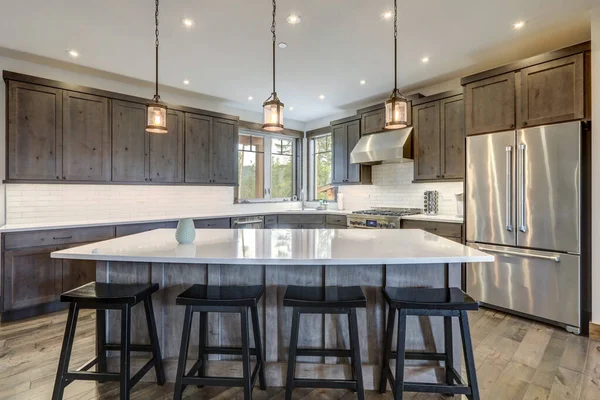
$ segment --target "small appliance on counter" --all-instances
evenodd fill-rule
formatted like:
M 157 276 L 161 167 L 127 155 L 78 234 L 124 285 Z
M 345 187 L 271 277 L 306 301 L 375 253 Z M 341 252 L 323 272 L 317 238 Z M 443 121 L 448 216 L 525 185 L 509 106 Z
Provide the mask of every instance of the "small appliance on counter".
M 437 215 L 438 211 L 438 201 L 439 195 L 438 191 L 424 191 L 424 204 L 423 211 L 425 215 Z
M 457 207 L 457 212 L 456 216 L 461 218 L 464 217 L 464 193 L 457 193 L 455 195 Z

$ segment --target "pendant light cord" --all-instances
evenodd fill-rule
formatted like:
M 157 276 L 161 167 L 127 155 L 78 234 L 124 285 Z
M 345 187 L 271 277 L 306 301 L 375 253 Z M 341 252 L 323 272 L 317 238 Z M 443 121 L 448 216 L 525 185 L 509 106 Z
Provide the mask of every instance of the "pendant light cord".
M 158 91 L 158 67 L 159 45 L 159 22 L 158 18 L 159 14 L 159 0 L 156 0 L 155 3 L 155 75 L 155 98 L 157 99 L 159 98 Z
M 276 53 L 276 0 L 273 0 L 272 5 L 273 3 L 272 24 L 271 30 L 272 34 L 272 43 L 273 63 L 273 94 L 276 94 L 275 82 L 276 70 L 275 51 Z
M 395 80 L 394 91 L 397 91 L 397 38 L 398 34 L 397 29 L 397 0 L 394 0 L 394 78 Z

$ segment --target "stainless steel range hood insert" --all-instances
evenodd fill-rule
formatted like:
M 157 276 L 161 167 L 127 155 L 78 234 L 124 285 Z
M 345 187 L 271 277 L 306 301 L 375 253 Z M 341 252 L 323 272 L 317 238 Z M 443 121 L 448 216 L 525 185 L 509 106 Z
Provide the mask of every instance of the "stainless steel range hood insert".
M 389 131 L 363 136 L 359 141 L 351 152 L 349 161 L 353 164 L 361 164 L 372 165 L 384 163 L 398 163 L 411 161 L 411 148 L 410 135 L 414 127 L 408 127 L 402 129 Z

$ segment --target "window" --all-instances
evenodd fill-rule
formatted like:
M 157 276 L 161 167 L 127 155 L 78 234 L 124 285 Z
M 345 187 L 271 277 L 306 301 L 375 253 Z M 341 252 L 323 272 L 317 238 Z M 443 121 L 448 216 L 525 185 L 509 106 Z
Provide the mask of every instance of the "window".
M 296 140 L 292 138 L 253 132 L 245 132 L 239 134 L 238 157 L 238 168 L 239 178 L 238 199 L 242 201 L 265 200 L 278 200 L 291 199 L 295 194 L 296 171 L 295 166 Z
M 309 169 L 309 184 L 310 198 L 314 200 L 335 200 L 334 188 L 331 187 L 332 175 L 332 150 L 331 133 L 326 135 L 318 136 L 310 139 L 309 148 L 310 152 Z

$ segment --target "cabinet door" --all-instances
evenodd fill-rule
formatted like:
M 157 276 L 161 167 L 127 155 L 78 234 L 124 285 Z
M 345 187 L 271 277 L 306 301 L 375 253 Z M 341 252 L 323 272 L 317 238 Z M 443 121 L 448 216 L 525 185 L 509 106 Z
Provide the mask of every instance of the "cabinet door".
M 211 140 L 211 177 L 212 183 L 227 184 L 236 184 L 238 180 L 237 172 L 238 168 L 238 153 L 237 149 L 238 143 L 238 127 L 236 122 L 229 120 L 215 118 L 213 121 L 213 130 Z
M 187 113 L 185 115 L 186 120 L 185 127 L 185 182 L 192 183 L 208 183 L 212 179 L 210 173 L 210 139 L 212 135 L 213 123 L 213 118 L 195 114 Z
M 337 125 L 332 128 L 333 162 L 333 183 L 345 183 L 347 179 L 348 151 L 347 138 L 347 132 L 345 123 L 340 125 Z
M 347 148 L 346 152 L 347 158 L 347 183 L 361 183 L 361 164 L 351 164 L 349 161 L 349 155 L 356 145 L 360 139 L 360 121 L 359 120 L 348 123 L 346 126 L 347 138 Z
M 464 178 L 465 164 L 465 156 L 464 149 L 465 145 L 464 106 L 463 96 L 461 95 L 445 99 L 440 101 L 440 113 L 441 157 L 441 174 L 443 178 L 449 179 Z
M 62 291 L 64 292 L 78 287 L 94 281 L 96 280 L 96 262 L 88 260 L 72 260 L 64 259 L 62 262 Z M 84 243 L 77 245 L 83 245 Z
M 40 247 L 6 251 L 4 255 L 4 299 L 3 310 L 18 309 L 51 302 L 58 300 L 62 290 L 62 261 L 58 259 L 52 259 L 49 253 L 59 250 L 61 247 L 47 247 Z
M 147 135 L 145 131 L 146 123 L 146 106 L 142 104 L 116 100 L 112 100 L 112 182 L 141 182 L 148 181 L 148 162 Z
M 469 135 L 481 133 L 510 130 L 515 128 L 515 73 L 511 72 L 506 74 L 497 76 L 468 84 L 465 86 L 465 104 L 466 134 Z
M 370 134 L 383 131 L 385 123 L 385 108 L 379 109 L 364 113 L 361 116 L 361 131 L 363 135 Z
M 436 101 L 415 106 L 413 110 L 414 118 L 414 144 L 415 148 L 414 171 L 415 180 L 419 180 L 436 179 L 441 177 L 440 170 L 440 102 Z
M 73 92 L 63 91 L 63 128 L 62 141 L 63 145 L 62 158 L 62 179 L 73 181 L 110 181 L 111 155 L 110 156 L 109 102 L 108 98 Z
M 523 127 L 581 119 L 585 116 L 584 62 L 584 54 L 578 54 L 524 69 L 520 73 L 521 82 L 518 94 L 518 126 Z
M 176 110 L 168 110 L 167 117 L 168 134 L 154 134 L 148 133 L 149 147 L 149 177 L 151 182 L 166 183 L 172 183 L 183 182 L 184 176 L 184 113 Z
M 62 176 L 62 103 L 62 90 L 18 82 L 9 81 L 8 89 L 8 179 L 41 180 L 55 180 Z

